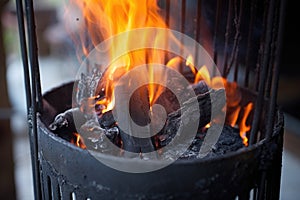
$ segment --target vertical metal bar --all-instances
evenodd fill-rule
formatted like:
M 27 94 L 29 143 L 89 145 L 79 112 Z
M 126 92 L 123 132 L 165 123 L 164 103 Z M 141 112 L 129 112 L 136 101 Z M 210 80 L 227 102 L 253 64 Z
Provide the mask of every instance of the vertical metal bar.
M 38 111 L 42 111 L 42 96 L 41 91 L 40 74 L 39 69 L 38 54 L 37 41 L 37 37 L 35 29 L 36 29 L 35 23 L 35 19 L 32 0 L 25 0 L 25 5 L 27 22 L 27 26 L 28 26 L 27 30 L 29 56 L 30 66 L 32 71 L 30 72 L 35 75 L 31 77 L 35 83 L 34 85 L 32 81 L 32 90 L 35 90 L 36 96 L 36 97 L 32 103 L 37 102 L 36 109 Z
M 268 66 L 268 70 L 266 82 L 267 83 L 266 88 L 266 98 L 270 98 L 271 93 L 270 95 L 272 85 L 273 77 L 274 79 L 273 73 L 275 62 L 276 57 L 275 56 L 277 48 L 278 35 L 279 29 L 279 12 L 280 8 L 278 4 L 276 4 L 275 9 L 274 20 L 272 32 L 272 40 L 271 47 L 270 60 Z
M 283 126 L 282 126 L 280 131 L 276 142 L 278 146 L 278 148 L 273 161 L 272 165 L 269 169 L 268 174 L 267 196 L 268 199 L 280 199 L 280 192 L 281 178 L 282 162 L 283 142 L 283 134 L 284 130 Z
M 238 78 L 239 72 L 238 74 L 239 70 L 239 64 L 240 64 L 237 60 L 234 65 L 235 66 L 234 69 L 234 79 L 233 77 L 234 82 L 238 82 Z
M 197 19 L 196 17 L 197 22 L 196 27 L 196 32 L 195 39 L 199 44 L 200 42 L 200 38 L 201 22 L 201 2 L 202 4 L 201 0 L 198 0 L 197 3 Z
M 258 53 L 256 68 L 255 79 L 256 79 L 255 84 L 255 90 L 258 91 L 259 85 L 260 74 L 260 70 L 262 66 L 263 55 L 262 55 L 265 50 L 265 48 L 264 50 L 265 44 L 267 26 L 268 14 L 269 0 L 264 0 L 265 7 L 263 17 L 263 25 L 262 29 L 263 31 L 262 36 L 260 40 L 260 45 Z
M 44 172 L 42 174 L 41 172 L 41 177 L 42 193 L 42 199 L 45 200 L 49 200 L 53 199 L 51 197 L 52 193 L 51 184 L 51 180 L 49 176 Z M 43 169 L 45 169 L 44 166 Z
M 241 38 L 240 29 L 243 13 L 243 0 L 240 0 L 239 11 L 239 15 L 238 12 L 238 8 L 237 10 L 238 4 L 237 6 L 238 2 L 239 1 L 235 0 L 234 6 L 235 12 L 235 16 L 234 21 L 236 32 L 235 34 L 233 48 L 231 57 L 228 68 L 227 67 L 225 77 L 227 77 L 230 72 L 231 69 L 235 62 L 234 82 L 235 81 L 237 81 L 238 77 L 238 62 L 237 62 L 239 50 L 239 45 Z
M 225 36 L 225 44 L 223 53 L 224 53 L 223 70 L 223 75 L 226 79 L 226 72 L 228 64 L 228 51 L 227 53 L 228 49 L 229 45 L 228 46 L 230 34 L 231 28 L 232 9 L 233 5 L 232 7 L 232 1 L 234 0 L 229 0 L 228 10 L 227 15 L 227 20 Z
M 264 46 L 265 46 L 263 56 L 262 71 L 260 75 L 258 96 L 256 100 L 254 114 L 254 116 L 251 128 L 249 146 L 250 146 L 256 142 L 256 140 L 260 119 L 261 121 L 262 110 L 264 103 L 265 82 L 264 80 L 267 74 L 268 65 L 271 39 L 271 34 L 273 21 L 274 7 L 274 0 L 270 0 L 270 4 L 268 8 L 268 18 L 267 22 L 266 39 Z
M 90 45 L 91 43 L 89 39 L 89 35 L 90 35 L 89 33 L 90 29 L 89 31 L 90 26 L 89 28 L 89 24 L 86 17 L 85 19 L 84 17 L 84 25 L 86 32 L 84 34 L 84 53 L 83 51 L 84 55 L 82 56 L 84 56 L 83 60 L 85 60 L 86 64 L 87 72 L 88 74 L 92 73 L 92 70 L 93 66 L 91 66 L 89 59 L 85 59 L 87 58 L 89 53 L 91 49 Z M 84 4 L 84 8 L 86 5 L 87 4 Z
M 196 27 L 195 40 L 199 43 L 201 44 L 200 39 L 201 23 L 201 0 L 198 0 L 197 3 L 197 12 L 196 23 Z M 195 63 L 198 63 L 199 57 L 198 55 L 199 51 L 198 46 L 197 44 L 195 51 Z
M 185 32 L 185 26 L 186 10 L 186 0 L 181 0 L 181 23 L 180 32 L 183 33 Z
M 165 17 L 165 21 L 167 28 L 170 28 L 169 25 L 170 9 L 170 0 L 165 0 L 165 12 L 166 10 Z M 166 49 L 168 49 L 169 43 L 169 39 L 167 38 L 166 37 L 165 44 Z M 165 53 L 164 60 L 165 61 L 169 60 L 168 59 L 168 53 Z
M 185 26 L 186 10 L 186 0 L 181 0 L 181 23 L 180 32 L 184 34 L 185 32 Z M 183 65 L 180 65 L 180 71 L 182 74 L 183 70 Z M 184 43 L 183 39 L 185 38 L 181 37 L 181 44 L 185 45 L 182 43 Z M 181 55 L 183 54 L 182 50 L 183 50 L 181 47 Z
M 36 102 L 31 99 L 32 95 L 31 90 L 32 84 L 30 80 L 29 69 L 28 60 L 27 47 L 25 35 L 24 17 L 22 0 L 16 0 L 16 5 L 18 21 L 20 40 L 21 52 L 23 64 L 24 72 L 24 79 L 26 95 L 27 109 L 28 114 L 29 130 L 30 145 L 32 157 L 31 156 L 32 168 L 32 172 L 34 183 L 34 192 L 36 200 L 41 198 L 40 181 L 40 179 L 38 171 L 39 170 L 37 158 L 37 147 L 36 142 L 33 142 L 35 133 L 33 135 L 32 128 L 33 124 L 32 123 L 32 119 L 31 117 L 32 111 L 31 109 L 35 103 Z
M 31 107 L 32 103 L 31 100 L 30 79 L 29 74 L 28 57 L 26 40 L 25 35 L 26 37 L 25 31 L 24 20 L 23 5 L 22 0 L 16 0 L 17 17 L 18 21 L 18 25 L 20 41 L 21 53 L 23 65 L 24 77 L 25 88 L 26 96 L 26 100 L 27 108 Z
M 217 1 L 216 15 L 215 20 L 214 34 L 213 41 L 213 46 L 214 48 L 213 59 L 216 65 L 218 64 L 218 55 L 217 42 L 218 44 L 217 40 L 218 36 L 217 37 L 219 30 L 219 25 L 221 16 L 222 6 L 222 1 Z
M 39 71 L 38 59 L 37 44 L 37 39 L 35 29 L 35 21 L 34 17 L 33 4 L 32 0 L 25 0 L 25 6 L 27 22 L 27 32 L 28 40 L 29 58 L 31 70 L 30 69 L 31 75 L 31 97 L 32 104 L 29 110 L 29 114 L 28 115 L 30 119 L 29 124 L 30 130 L 30 134 L 31 150 L 33 162 L 34 179 L 34 183 L 35 199 L 41 199 L 41 195 L 40 170 L 38 158 L 38 146 L 37 123 L 37 111 L 41 109 L 41 93 Z
M 170 0 L 166 0 L 166 6 L 165 10 L 166 10 L 165 20 L 167 27 L 169 27 L 169 23 L 170 11 Z
M 244 86 L 247 87 L 249 86 L 249 80 L 250 66 L 249 61 L 250 63 L 250 58 L 252 47 L 253 42 L 252 40 L 254 28 L 254 23 L 256 16 L 256 9 L 257 11 L 256 2 L 257 4 L 256 0 L 252 0 L 251 2 L 250 17 L 249 30 L 248 34 L 247 47 L 246 57 L 245 64 L 246 68 L 245 73 Z
M 37 108 L 36 106 L 37 111 L 41 111 L 42 109 L 42 98 L 41 89 L 40 76 L 39 67 L 38 56 L 37 39 L 35 22 L 35 18 L 33 8 L 33 4 L 32 0 L 25 0 L 26 13 L 27 23 L 28 29 L 27 27 L 28 36 L 27 34 L 28 40 L 29 56 L 31 71 L 32 75 L 33 73 L 32 79 L 35 83 L 34 85 L 32 81 L 32 90 L 34 90 L 36 94 L 36 97 L 33 102 L 37 102 Z
M 64 200 L 71 200 L 76 199 L 75 191 L 74 193 L 73 190 L 74 192 L 74 187 L 71 186 L 65 183 L 63 185 L 62 183 L 60 187 L 61 189 L 61 198 Z
M 240 63 L 239 62 L 239 56 L 238 58 L 239 50 L 239 45 L 241 38 L 240 34 L 241 35 L 240 31 L 241 21 L 243 13 L 242 11 L 243 7 L 243 0 L 240 1 L 239 11 L 239 15 L 237 19 L 237 7 L 238 1 L 235 0 L 234 7 L 235 11 L 235 15 L 234 22 L 236 31 L 235 35 L 234 40 L 233 50 L 229 66 L 227 70 L 227 77 L 231 70 L 234 64 L 234 71 L 233 78 L 234 82 L 238 82 L 239 68 Z
M 260 183 L 258 191 L 258 200 L 262 200 L 265 199 L 265 195 L 266 183 L 266 176 L 267 178 L 266 173 L 264 170 L 261 175 Z
M 279 28 L 276 51 L 275 59 L 276 58 L 273 68 L 273 78 L 271 91 L 270 104 L 267 122 L 267 133 L 266 138 L 269 139 L 271 138 L 273 131 L 274 119 L 276 107 L 278 90 L 279 74 L 279 70 L 281 62 L 281 57 L 282 47 L 283 41 L 284 27 L 286 4 L 285 0 L 281 0 L 282 4 L 280 5 Z
M 273 128 L 276 103 L 278 85 L 279 73 L 280 53 L 281 55 L 283 29 L 285 5 L 285 1 L 281 1 L 284 3 L 280 7 L 280 11 L 279 32 L 277 36 L 278 44 L 276 51 L 276 60 L 273 67 L 273 74 L 268 78 L 272 79 L 272 87 L 269 111 L 267 116 L 266 135 L 266 139 L 269 140 L 273 132 Z M 279 199 L 279 195 L 280 191 L 278 186 L 273 192 L 269 189 L 273 190 L 273 184 L 275 184 L 275 188 L 278 184 L 280 186 L 280 173 L 281 167 L 274 171 L 279 174 L 271 174 L 271 179 L 267 180 L 268 176 L 266 171 L 263 171 L 260 182 L 260 186 L 258 195 L 258 199 L 263 199 L 268 198 L 275 199 Z M 266 52 L 264 52 L 263 67 L 263 72 L 261 77 L 267 77 L 262 75 L 267 71 L 267 67 L 269 63 L 269 48 L 272 47 L 270 43 L 271 32 L 274 15 L 273 13 L 275 8 L 274 6 L 275 4 L 274 0 L 273 0 L 269 6 L 268 19 L 268 27 L 266 33 L 267 34 L 266 45 L 268 45 L 266 48 Z M 265 89 L 264 85 L 265 81 L 262 79 L 260 79 L 260 83 L 258 101 L 263 101 L 264 93 L 261 91 Z M 250 142 L 252 145 L 256 137 L 253 128 L 257 128 L 257 124 L 254 125 L 252 127 L 250 139 Z M 280 166 L 282 154 L 274 157 L 281 158 L 275 166 Z M 275 177 L 272 176 L 279 176 L 277 183 L 271 183 L 275 180 L 270 181 Z M 260 119 L 260 114 L 255 113 L 254 117 L 259 117 Z M 259 104 L 257 108 L 261 109 L 260 106 L 263 106 Z M 266 192 L 266 190 L 270 192 L 270 194 Z M 272 197 L 268 196 L 272 194 Z M 276 190 L 276 195 L 274 192 Z M 258 118 L 255 120 L 258 121 Z
M 253 200 L 256 200 L 257 199 L 257 195 L 258 191 L 257 193 L 258 188 L 256 186 L 253 190 Z

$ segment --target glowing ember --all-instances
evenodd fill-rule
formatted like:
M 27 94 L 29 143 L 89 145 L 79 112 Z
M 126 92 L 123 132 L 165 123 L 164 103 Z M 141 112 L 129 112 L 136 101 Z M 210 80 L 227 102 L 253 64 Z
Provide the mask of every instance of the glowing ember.
M 209 127 L 210 129 L 211 124 L 212 123 L 209 123 L 204 127 L 208 129 Z

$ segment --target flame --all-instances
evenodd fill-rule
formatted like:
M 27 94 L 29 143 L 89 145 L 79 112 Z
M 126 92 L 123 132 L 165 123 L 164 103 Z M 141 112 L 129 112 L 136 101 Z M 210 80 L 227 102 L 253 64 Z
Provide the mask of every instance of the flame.
M 193 55 L 189 55 L 186 60 L 186 66 L 190 67 L 191 70 L 194 75 L 197 74 L 197 71 L 194 65 L 194 60 L 192 56 Z
M 211 86 L 211 79 L 210 74 L 206 66 L 204 64 L 198 71 L 195 77 L 194 83 L 196 83 L 200 81 L 200 80 L 204 80 L 208 86 Z
M 237 106 L 230 114 L 230 115 L 227 116 L 227 119 L 230 126 L 234 127 L 236 124 L 237 123 L 241 108 L 241 106 Z
M 182 58 L 178 56 L 177 56 L 173 58 L 172 58 L 167 62 L 166 66 L 175 70 L 179 71 L 180 69 L 181 64 L 182 62 Z
M 186 60 L 186 67 L 187 65 L 195 76 L 194 81 L 194 83 L 198 83 L 199 81 L 204 80 L 208 86 L 212 88 L 217 89 L 223 88 L 225 83 L 226 83 L 226 79 L 222 77 L 219 76 L 211 77 L 210 73 L 206 65 L 203 65 L 198 71 L 194 64 L 194 57 L 193 59 L 192 55 L 189 55 Z M 172 64 L 174 65 L 172 61 L 171 66 Z M 177 59 L 176 61 L 178 62 Z
M 71 0 L 79 9 L 82 12 L 84 20 L 79 20 L 85 25 L 80 35 L 82 52 L 87 56 L 91 47 L 86 46 L 87 36 L 93 47 L 95 47 L 104 40 L 121 33 L 135 29 L 147 27 L 168 28 L 163 18 L 159 13 L 159 8 L 156 0 Z M 128 34 L 109 47 L 108 59 L 112 62 L 103 75 L 103 87 L 105 94 L 103 98 L 96 100 L 96 105 L 100 106 L 102 113 L 112 110 L 115 105 L 115 88 L 118 81 L 123 75 L 137 66 L 147 64 L 147 73 L 137 78 L 147 78 L 149 83 L 147 87 L 149 99 L 150 109 L 160 95 L 164 91 L 163 87 L 157 84 L 151 84 L 155 79 L 164 82 L 168 79 L 162 74 L 155 74 L 154 63 L 165 64 L 169 67 L 178 71 L 184 59 L 180 57 L 174 57 L 165 63 L 166 53 L 162 50 L 142 49 L 132 52 L 125 51 L 137 41 L 133 38 Z M 241 99 L 241 95 L 236 82 L 229 82 L 225 79 L 221 77 L 212 77 L 208 68 L 204 65 L 198 70 L 195 65 L 193 56 L 189 55 L 186 59 L 185 65 L 189 67 L 194 76 L 194 84 L 202 80 L 211 88 L 217 89 L 225 87 L 227 102 L 227 114 L 226 119 L 228 124 L 232 126 L 239 125 L 240 131 L 240 135 L 245 145 L 247 145 L 247 140 L 246 133 L 251 128 L 245 124 L 253 105 L 251 102 L 244 109 L 244 115 L 240 118 L 241 108 L 240 103 Z M 145 31 L 139 43 L 147 47 L 149 43 L 158 45 L 165 41 L 166 35 L 162 33 L 158 33 L 154 35 L 154 33 Z M 76 146 L 80 145 L 81 137 L 77 134 Z M 120 57 L 120 52 L 129 52 Z
M 226 92 L 227 104 L 226 123 L 233 127 L 237 125 L 238 125 L 240 134 L 241 139 L 242 138 L 244 146 L 248 146 L 248 139 L 246 135 L 246 134 L 251 128 L 251 126 L 246 124 L 247 118 L 248 120 L 249 115 L 253 108 L 253 104 L 252 102 L 248 103 L 242 110 L 241 104 L 240 106 L 241 102 L 242 96 L 241 98 L 241 93 L 236 82 L 229 82 L 225 79 L 224 78 L 224 83 Z
M 250 113 L 253 108 L 253 103 L 251 102 L 247 104 L 244 108 L 244 112 L 242 116 L 242 120 L 241 118 L 239 125 L 240 132 L 240 136 L 243 140 L 244 145 L 247 146 L 248 146 L 248 137 L 247 139 L 246 134 L 251 128 L 251 126 L 246 124 L 246 122 Z
M 186 67 L 187 65 L 195 76 L 194 81 L 194 83 L 200 82 L 198 81 L 203 80 L 204 80 L 208 86 L 211 86 L 211 77 L 209 72 L 206 66 L 204 64 L 198 71 L 194 64 L 194 57 L 193 59 L 192 55 L 189 55 L 186 60 Z
M 157 0 L 109 0 L 71 0 L 82 12 L 84 19 L 85 28 L 80 36 L 81 38 L 81 44 L 83 53 L 87 56 L 88 54 L 88 50 L 84 44 L 87 39 L 87 34 L 93 46 L 96 47 L 100 42 L 113 36 L 124 32 L 139 28 L 148 27 L 167 28 L 166 24 L 159 13 L 159 8 L 157 4 Z M 104 87 L 105 91 L 105 98 L 98 101 L 96 104 L 105 106 L 104 112 L 114 109 L 115 100 L 114 97 L 114 89 L 120 77 L 133 68 L 142 64 L 147 64 L 148 72 L 147 77 L 150 83 L 154 81 L 154 76 L 160 76 L 155 74 L 154 73 L 154 65 L 150 63 L 157 63 L 164 64 L 165 53 L 161 51 L 145 49 L 139 50 L 134 52 L 130 52 L 123 56 L 119 57 L 120 53 L 129 48 L 135 42 L 135 38 L 131 38 L 130 34 L 128 34 L 127 38 L 123 38 L 117 41 L 115 45 L 111 45 L 109 49 L 109 60 L 114 61 L 105 73 L 103 79 L 105 79 L 106 83 Z M 142 44 L 152 43 L 156 44 L 160 44 L 165 41 L 165 36 L 162 32 L 160 35 L 145 31 L 141 41 L 138 41 Z M 149 84 L 148 87 L 149 99 L 150 105 L 153 105 L 157 98 L 163 91 L 163 87 L 156 84 Z M 166 79 L 162 76 L 161 78 L 163 82 Z
M 227 80 L 224 78 L 220 76 L 215 76 L 217 77 L 213 77 L 211 81 L 211 88 L 217 89 L 221 89 L 225 87 L 226 89 L 226 84 Z
M 78 133 L 73 133 L 73 135 L 74 135 L 76 139 L 71 138 L 73 139 L 70 140 L 70 144 L 71 143 L 77 146 L 78 147 L 83 148 L 81 149 L 86 149 L 86 147 L 84 143 L 82 138 L 81 137 Z
M 243 114 L 241 117 L 241 107 L 240 105 L 242 97 L 241 98 L 241 93 L 238 88 L 238 84 L 235 82 L 230 82 L 226 79 L 218 76 L 211 78 L 209 71 L 205 65 L 201 67 L 198 72 L 194 65 L 193 56 L 189 55 L 186 60 L 186 65 L 190 68 L 192 72 L 195 76 L 194 83 L 201 81 L 199 80 L 204 80 L 208 86 L 212 88 L 217 89 L 225 87 L 227 102 L 227 113 L 226 120 L 229 125 L 233 127 L 238 124 L 239 128 L 240 136 L 242 139 L 244 145 L 248 147 L 248 139 L 246 134 L 251 128 L 251 126 L 246 124 L 249 114 L 253 108 L 253 103 L 250 102 L 248 105 L 243 108 Z M 204 128 L 205 130 L 211 127 L 211 123 L 208 123 Z M 240 116 L 240 120 L 238 120 Z
M 205 125 L 205 129 L 206 127 L 207 129 L 211 127 L 211 123 L 209 123 Z

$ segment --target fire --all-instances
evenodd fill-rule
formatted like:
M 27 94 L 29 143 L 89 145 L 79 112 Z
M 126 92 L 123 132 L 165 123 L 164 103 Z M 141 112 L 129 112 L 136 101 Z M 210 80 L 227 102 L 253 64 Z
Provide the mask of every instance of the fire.
M 194 83 L 198 83 L 199 81 L 204 80 L 209 87 L 216 89 L 223 88 L 223 85 L 225 81 L 225 79 L 221 77 L 217 76 L 216 76 L 212 78 L 211 77 L 210 73 L 207 67 L 204 64 L 198 71 L 194 64 L 194 60 L 192 56 L 190 54 L 186 59 L 186 67 L 187 65 L 195 76 L 194 81 Z
M 206 125 L 205 126 L 206 129 L 210 128 L 211 124 L 212 123 L 209 123 Z
M 191 71 L 195 76 L 194 83 L 198 82 L 203 79 L 209 87 L 216 89 L 221 88 L 224 84 L 225 88 L 227 101 L 227 110 L 226 123 L 233 127 L 238 125 L 240 133 L 240 137 L 241 137 L 245 146 L 248 146 L 248 139 L 246 134 L 251 128 L 251 126 L 246 124 L 247 118 L 248 120 L 249 115 L 253 108 L 253 103 L 251 102 L 244 107 L 242 113 L 241 110 L 242 110 L 240 105 L 241 101 L 241 94 L 238 88 L 238 84 L 235 82 L 230 82 L 226 79 L 222 77 L 215 77 L 211 78 L 208 70 L 206 66 L 203 66 L 197 71 L 193 63 L 193 59 L 190 55 L 186 61 L 186 66 L 190 67 Z M 210 123 L 205 126 L 206 129 L 210 128 Z
M 246 137 L 246 133 L 250 130 L 251 126 L 246 124 L 246 122 L 250 113 L 253 108 L 253 102 L 252 104 L 251 102 L 247 104 L 244 108 L 244 114 L 242 115 L 242 119 L 240 121 L 239 126 L 240 132 L 240 136 L 243 140 L 244 145 L 247 146 L 248 146 L 248 138 Z
M 197 74 L 197 71 L 194 65 L 194 60 L 192 56 L 193 55 L 189 55 L 186 60 L 186 66 L 190 67 L 191 70 L 193 74 Z
M 229 82 L 224 79 L 224 83 L 226 92 L 227 102 L 227 106 L 226 123 L 232 126 L 233 127 L 237 125 L 238 125 L 240 133 L 240 137 L 241 137 L 245 146 L 248 146 L 248 139 L 246 135 L 246 134 L 251 128 L 251 126 L 246 124 L 247 118 L 248 120 L 249 115 L 253 108 L 253 104 L 252 102 L 248 103 L 242 110 L 241 103 L 241 94 L 238 88 L 238 86 L 236 82 Z
M 72 138 L 70 142 L 71 143 L 77 146 L 78 147 L 83 148 L 81 149 L 86 149 L 86 147 L 84 143 L 82 138 L 81 137 L 78 133 L 73 133 L 73 134 L 75 138 L 75 139 Z
M 84 19 L 80 21 L 85 24 L 85 29 L 80 36 L 83 52 L 87 57 L 89 50 L 84 44 L 87 38 L 87 34 L 94 48 L 102 41 L 118 34 L 135 29 L 147 27 L 168 28 L 162 17 L 159 13 L 159 8 L 156 0 L 71 0 L 82 12 Z M 113 45 L 109 47 L 108 59 L 112 62 L 103 75 L 103 88 L 106 95 L 96 100 L 96 105 L 101 106 L 102 113 L 112 110 L 115 105 L 115 88 L 118 81 L 123 75 L 135 67 L 141 65 L 147 64 L 147 75 L 143 75 L 139 78 L 147 78 L 150 83 L 147 85 L 150 108 L 164 90 L 162 86 L 151 83 L 155 78 L 163 82 L 168 79 L 162 74 L 154 74 L 154 63 L 159 63 L 176 70 L 180 68 L 183 58 L 177 57 L 171 58 L 166 62 L 166 53 L 162 50 L 141 49 L 133 52 L 125 51 L 137 41 L 128 34 L 127 38 L 120 39 Z M 226 119 L 228 124 L 232 126 L 238 125 L 240 129 L 240 135 L 245 145 L 247 145 L 247 140 L 246 133 L 251 128 L 245 124 L 254 104 L 250 103 L 242 109 L 240 105 L 241 99 L 241 95 L 236 82 L 232 83 L 221 77 L 211 77 L 209 69 L 204 64 L 199 70 L 195 67 L 193 58 L 190 54 L 186 59 L 185 65 L 189 67 L 194 76 L 194 83 L 204 80 L 210 88 L 219 89 L 225 86 L 227 101 L 227 114 Z M 139 44 L 147 46 L 148 43 L 155 44 L 165 44 L 166 35 L 162 33 L 155 34 L 152 32 L 145 31 Z M 79 134 L 75 134 L 78 140 L 74 141 L 78 147 L 82 144 Z M 120 52 L 129 52 L 120 57 Z M 243 117 L 239 115 L 243 109 Z M 209 124 L 204 128 L 209 128 Z
M 209 72 L 206 66 L 204 66 L 206 65 L 202 66 L 196 74 L 194 82 L 195 83 L 200 82 L 198 81 L 203 80 L 208 84 L 206 85 L 212 86 L 211 83 L 210 73 Z
M 83 15 L 87 33 L 90 40 L 94 47 L 104 40 L 121 33 L 135 29 L 140 28 L 148 27 L 167 28 L 163 18 L 159 15 L 159 8 L 156 0 L 109 0 L 72 0 L 79 8 Z M 129 33 L 128 38 L 119 40 L 116 45 L 111 46 L 109 52 L 109 60 L 113 61 L 104 75 L 104 79 L 106 80 L 105 91 L 105 99 L 102 99 L 96 104 L 105 106 L 103 113 L 113 109 L 115 104 L 114 91 L 116 84 L 120 77 L 133 68 L 142 64 L 147 64 L 148 70 L 148 77 L 149 82 L 153 81 L 154 76 L 160 76 L 154 73 L 152 63 L 157 63 L 164 64 L 165 54 L 164 52 L 155 51 L 147 49 L 143 49 L 134 52 L 130 52 L 123 56 L 119 57 L 119 52 L 123 52 L 124 49 L 129 49 L 130 45 L 136 42 L 135 38 L 131 38 Z M 142 44 L 151 43 L 160 44 L 164 41 L 165 35 L 155 35 L 152 33 L 145 31 L 142 41 L 138 41 Z M 153 105 L 155 101 L 163 91 L 163 87 L 153 84 L 149 84 L 148 87 L 149 99 L 150 105 Z M 84 30 L 81 36 L 81 45 L 86 41 L 86 34 Z M 87 55 L 88 51 L 84 45 L 82 45 L 83 52 Z M 162 81 L 164 81 L 166 77 L 161 77 Z

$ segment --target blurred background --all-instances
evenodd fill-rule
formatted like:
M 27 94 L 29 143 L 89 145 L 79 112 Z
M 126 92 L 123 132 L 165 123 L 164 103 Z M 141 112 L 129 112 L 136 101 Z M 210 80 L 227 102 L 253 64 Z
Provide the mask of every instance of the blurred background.
M 33 199 L 33 195 L 30 154 L 28 135 L 24 84 L 17 25 L 14 2 L 2 0 L 0 0 L 0 15 L 1 19 L 0 34 L 0 147 L 0 158 L 1 162 L 0 167 L 0 199 L 10 199 L 29 200 Z M 295 200 L 300 198 L 300 192 L 299 188 L 300 182 L 300 91 L 300 67 L 298 61 L 299 32 L 298 29 L 299 22 L 298 9 L 295 5 L 296 1 L 288 0 L 287 3 L 286 22 L 284 39 L 282 63 L 281 67 L 279 89 L 278 103 L 285 115 L 285 127 L 281 195 L 281 199 Z M 76 53 L 69 36 L 64 27 L 64 8 L 61 0 L 36 0 L 35 5 L 38 41 L 39 45 L 40 65 L 42 85 L 42 91 L 46 91 L 63 83 L 74 79 L 78 67 Z

